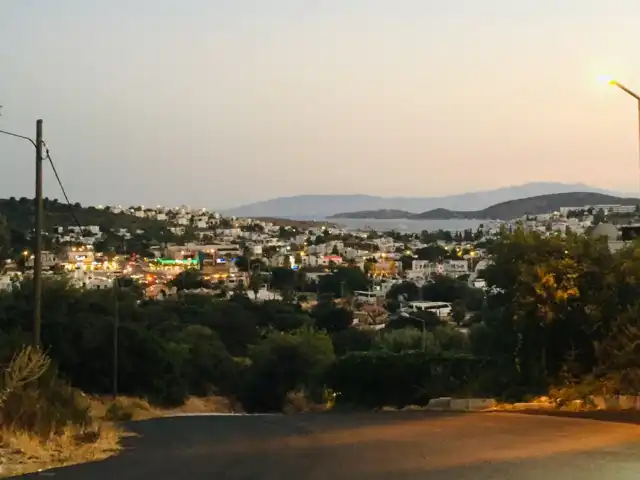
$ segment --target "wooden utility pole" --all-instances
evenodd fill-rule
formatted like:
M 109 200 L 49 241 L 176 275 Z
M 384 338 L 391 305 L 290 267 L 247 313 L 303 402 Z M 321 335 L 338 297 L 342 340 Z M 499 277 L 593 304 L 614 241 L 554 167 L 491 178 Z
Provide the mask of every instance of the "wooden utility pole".
M 113 366 L 112 364 L 113 371 L 113 382 L 112 386 L 113 390 L 113 397 L 116 401 L 118 394 L 118 381 L 119 359 L 119 323 L 120 319 L 119 314 L 119 280 L 117 277 L 113 279 L 114 305 L 113 341 Z
M 34 296 L 33 329 L 33 343 L 35 347 L 39 347 L 41 343 L 41 321 L 42 299 L 42 234 L 43 212 L 43 121 L 39 118 L 36 123 L 36 139 L 35 143 L 36 151 L 35 210 L 35 237 L 34 260 L 33 289 Z

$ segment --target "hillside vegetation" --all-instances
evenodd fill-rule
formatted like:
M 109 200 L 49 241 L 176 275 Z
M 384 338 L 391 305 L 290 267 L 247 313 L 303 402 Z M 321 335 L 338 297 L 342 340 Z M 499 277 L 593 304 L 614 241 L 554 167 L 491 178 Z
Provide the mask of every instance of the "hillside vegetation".
M 99 209 L 92 206 L 84 207 L 77 203 L 70 206 L 55 199 L 45 198 L 43 202 L 44 213 L 43 224 L 45 231 L 49 231 L 55 226 L 77 226 L 76 220 L 83 226 L 96 225 L 110 229 L 118 228 L 137 229 L 143 229 L 161 225 L 161 223 L 153 219 L 141 218 L 125 213 L 114 213 L 107 209 Z M 12 230 L 23 232 L 28 232 L 33 228 L 35 215 L 34 199 L 24 197 L 19 199 L 13 198 L 0 199 L 0 216 L 4 217 Z
M 619 205 L 640 205 L 640 198 L 626 198 L 591 192 L 571 192 L 536 196 L 503 202 L 491 206 L 485 209 L 474 211 L 456 211 L 440 208 L 420 213 L 414 213 L 398 210 L 386 210 L 351 212 L 337 214 L 330 218 L 384 219 L 440 220 L 457 219 L 498 220 L 509 220 L 527 215 L 534 215 L 548 213 L 558 210 L 563 207 L 577 207 L 612 204 Z

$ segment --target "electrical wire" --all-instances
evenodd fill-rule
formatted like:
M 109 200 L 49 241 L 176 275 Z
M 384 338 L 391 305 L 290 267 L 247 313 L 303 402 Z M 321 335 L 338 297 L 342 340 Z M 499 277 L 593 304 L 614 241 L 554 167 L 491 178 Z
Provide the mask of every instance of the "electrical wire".
M 78 220 L 73 210 L 73 205 L 70 201 L 63 184 L 58 173 L 52 158 L 48 147 L 45 142 L 42 142 L 45 150 L 45 157 L 49 162 L 51 166 L 56 179 L 66 202 L 69 207 L 70 213 L 78 227 L 82 230 L 82 226 Z
M 21 135 L 6 131 L 2 130 L 0 130 L 0 133 L 17 138 L 28 140 L 33 146 L 37 148 L 36 145 L 36 143 L 30 138 L 26 136 Z

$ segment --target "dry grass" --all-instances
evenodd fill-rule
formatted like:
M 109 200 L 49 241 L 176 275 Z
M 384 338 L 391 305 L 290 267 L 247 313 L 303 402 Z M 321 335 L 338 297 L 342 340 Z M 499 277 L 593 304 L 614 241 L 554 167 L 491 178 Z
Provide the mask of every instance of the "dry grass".
M 115 400 L 109 397 L 88 397 L 93 426 L 87 429 L 71 426 L 67 426 L 57 433 L 46 438 L 21 430 L 0 429 L 0 478 L 43 470 L 50 468 L 102 460 L 117 453 L 120 448 L 120 439 L 128 434 L 125 430 L 117 426 L 117 422 L 143 420 L 181 413 L 226 413 L 235 412 L 239 410 L 232 401 L 223 397 L 212 396 L 203 398 L 191 397 L 181 406 L 174 409 L 165 409 L 150 405 L 146 400 L 129 397 L 119 397 Z
M 183 405 L 175 408 L 164 408 L 155 406 L 142 399 L 130 397 L 118 397 L 115 401 L 111 398 L 101 397 L 90 398 L 92 415 L 95 419 L 120 422 L 125 421 L 136 421 L 178 414 L 230 413 L 243 411 L 234 401 L 225 397 L 215 396 L 207 397 L 189 397 Z
M 210 396 L 208 397 L 189 397 L 184 404 L 176 409 L 164 411 L 164 414 L 181 413 L 187 413 L 191 414 L 198 413 L 237 413 L 242 412 L 242 410 L 237 403 L 232 400 L 225 397 L 215 396 Z
M 7 430 L 0 430 L 0 443 L 5 451 L 2 456 L 4 463 L 4 468 L 0 470 L 0 477 L 35 472 L 49 468 L 102 460 L 118 452 L 119 448 L 119 441 L 123 432 L 112 423 L 104 422 L 97 427 L 83 430 L 77 427 L 67 427 L 57 434 L 44 438 L 25 431 Z
M 283 409 L 283 413 L 287 414 L 291 414 L 311 412 L 328 412 L 333 406 L 333 402 L 329 400 L 323 403 L 314 402 L 307 393 L 301 390 L 291 391 L 286 395 L 285 402 Z
M 90 400 L 92 417 L 96 420 L 101 421 L 123 422 L 124 421 L 136 421 L 159 417 L 163 415 L 160 409 L 153 407 L 145 400 L 138 398 L 121 396 L 114 400 L 110 397 L 91 397 Z

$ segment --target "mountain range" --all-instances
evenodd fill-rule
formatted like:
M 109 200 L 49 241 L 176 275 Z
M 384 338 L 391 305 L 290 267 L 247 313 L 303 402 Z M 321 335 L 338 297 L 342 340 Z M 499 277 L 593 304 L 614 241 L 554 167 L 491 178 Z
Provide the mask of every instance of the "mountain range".
M 552 194 L 577 192 L 598 193 L 620 197 L 626 197 L 622 194 L 582 184 L 568 184 L 553 182 L 535 182 L 522 185 L 505 187 L 497 189 L 437 197 L 386 197 L 367 195 L 301 195 L 277 198 L 241 206 L 221 212 L 226 215 L 241 217 L 273 217 L 297 219 L 322 219 L 346 212 L 357 212 L 386 210 L 402 212 L 425 212 L 437 209 L 444 209 L 452 211 L 465 212 L 482 210 L 497 204 L 513 200 Z
M 579 207 L 603 205 L 640 205 L 640 198 L 627 198 L 592 192 L 571 192 L 536 196 L 502 202 L 480 210 L 457 211 L 441 208 L 434 209 L 420 213 L 414 213 L 396 210 L 383 210 L 347 212 L 334 215 L 328 218 L 338 219 L 342 218 L 357 219 L 394 219 L 427 220 L 471 219 L 482 220 L 510 220 L 528 215 L 534 215 L 548 213 L 556 211 L 563 207 Z

